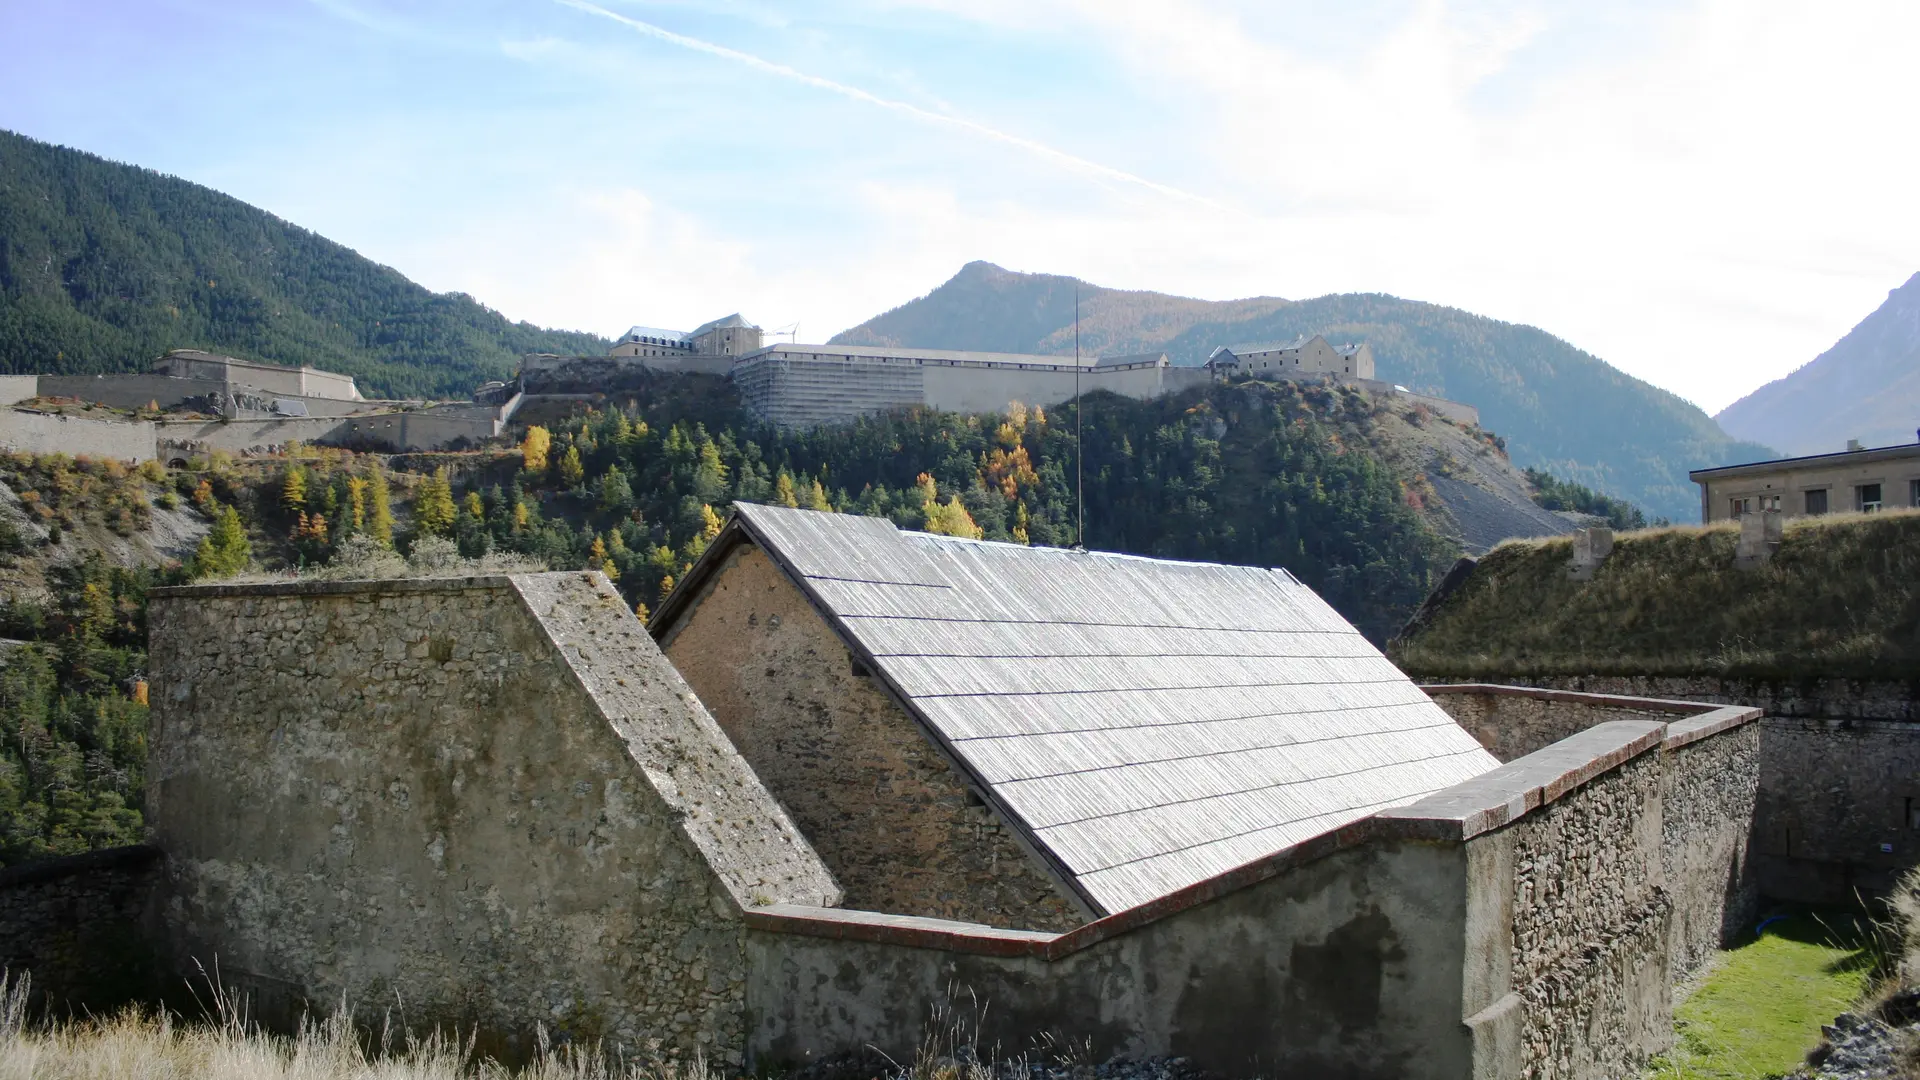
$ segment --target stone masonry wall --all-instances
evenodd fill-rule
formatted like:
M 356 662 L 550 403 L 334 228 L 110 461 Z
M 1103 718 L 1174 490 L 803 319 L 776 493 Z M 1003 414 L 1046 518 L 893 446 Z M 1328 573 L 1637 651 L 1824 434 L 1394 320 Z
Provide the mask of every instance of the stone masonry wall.
M 1673 903 L 1670 958 L 1671 976 L 1677 980 L 1690 975 L 1753 922 L 1759 907 L 1759 886 L 1749 848 L 1759 780 L 1763 722 L 1756 722 L 1669 750 L 1662 813 L 1664 875 Z
M 1573 794 L 1513 825 L 1513 983 L 1522 1000 L 1522 1075 L 1535 1079 L 1633 1076 L 1647 1059 L 1672 1043 L 1667 938 L 1672 902 L 1665 888 L 1661 852 L 1662 755 L 1649 752 L 1596 779 Z
M 15 979 L 30 977 L 33 1003 L 61 1015 L 82 1011 L 106 1012 L 133 1001 L 151 1001 L 168 987 L 162 986 L 143 924 L 159 874 L 160 851 L 145 845 L 92 852 L 0 869 L 0 967 Z
M 1760 779 L 1755 808 L 1752 861 L 1761 894 L 1780 900 L 1824 904 L 1851 904 L 1887 894 L 1901 874 L 1920 863 L 1920 690 L 1906 682 L 1831 679 L 1773 681 L 1694 677 L 1605 676 L 1514 680 L 1553 689 L 1598 694 L 1627 694 L 1758 707 L 1767 711 L 1759 738 Z M 1449 709 L 1450 693 L 1435 698 Z
M 154 591 L 151 606 L 152 719 L 148 819 L 170 867 L 161 914 L 176 968 L 217 959 L 224 980 L 252 994 L 263 1018 L 284 1023 L 298 1008 L 349 1005 L 372 1015 L 391 1009 L 415 1027 L 446 1022 L 480 1034 L 480 1049 L 512 1059 L 526 1055 L 536 1023 L 561 1040 L 597 1041 L 632 1058 L 736 1062 L 745 1037 L 742 907 L 767 902 L 835 903 L 838 893 L 810 851 L 600 575 L 554 574 L 438 581 L 204 586 Z
M 847 907 L 1031 929 L 1067 929 L 1084 919 L 991 809 L 980 801 L 917 725 L 871 677 L 855 673 L 846 646 L 765 553 L 749 544 L 734 552 L 664 645 L 667 653 L 765 784 L 788 810 L 843 887 Z
M 1601 722 L 1616 720 L 1668 720 L 1671 715 L 1625 705 L 1571 705 L 1525 694 L 1496 693 L 1434 692 L 1433 700 L 1502 762 L 1515 760 Z

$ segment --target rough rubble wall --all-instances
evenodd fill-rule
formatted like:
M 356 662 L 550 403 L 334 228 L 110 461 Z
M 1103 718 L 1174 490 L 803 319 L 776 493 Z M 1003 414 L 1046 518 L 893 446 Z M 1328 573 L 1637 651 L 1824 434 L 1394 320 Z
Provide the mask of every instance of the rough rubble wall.
M 1760 777 L 1753 829 L 1753 862 L 1760 892 L 1775 899 L 1816 904 L 1849 904 L 1888 893 L 1902 872 L 1920 864 L 1920 715 L 1914 712 L 1920 694 L 1912 683 L 1834 679 L 1779 682 L 1698 677 L 1608 677 L 1511 680 L 1549 688 L 1599 694 L 1625 694 L 1753 706 L 1768 712 L 1760 724 Z M 1435 698 L 1447 707 L 1445 694 Z
M 1677 981 L 1693 973 L 1755 919 L 1760 891 L 1749 849 L 1759 779 L 1762 724 L 1755 722 L 1667 751 L 1667 776 L 1662 800 L 1663 870 L 1673 905 L 1669 974 Z
M 1756 866 L 1763 894 L 1807 903 L 1852 904 L 1862 897 L 1887 896 L 1903 872 L 1920 864 L 1920 723 L 1848 719 L 1769 718 L 1762 721 L 1760 783 L 1754 834 Z
M 480 1033 L 484 1050 L 523 1056 L 535 1023 L 564 1038 L 598 1040 L 631 1055 L 733 1062 L 743 1041 L 745 966 L 737 889 L 832 902 L 830 881 L 710 723 L 704 745 L 697 703 L 597 574 L 439 581 L 195 587 L 154 591 L 150 610 L 153 701 L 148 811 L 155 840 L 170 856 L 162 917 L 176 966 L 217 957 L 224 980 L 251 992 L 268 1018 L 344 1000 L 369 1013 L 399 1007 L 412 1024 L 450 1022 Z M 718 874 L 701 849 L 733 830 L 757 839 Z
M 763 551 L 745 545 L 733 553 L 666 643 L 666 652 L 761 779 L 792 815 L 844 890 L 846 907 L 1030 929 L 1068 929 L 1085 921 L 991 810 L 981 803 L 919 727 L 869 676 L 855 674 L 846 646 Z
M 1663 722 L 1672 715 L 1623 706 L 1609 706 L 1561 702 L 1516 694 L 1435 692 L 1430 694 L 1435 702 L 1503 763 L 1523 757 L 1599 723 L 1617 720 L 1655 720 Z
M 1656 750 L 1633 759 L 1480 843 L 1511 843 L 1512 880 L 1512 986 L 1521 999 L 1521 1074 L 1535 1080 L 1631 1076 L 1672 1042 L 1668 930 L 1672 904 L 1663 884 L 1661 815 L 1662 757 Z
M 24 976 L 30 979 L 33 1003 L 63 1014 L 70 1010 L 110 1011 L 131 1002 L 153 1002 L 164 990 L 145 929 L 145 919 L 159 873 L 160 851 L 146 845 L 103 850 L 0 869 L 0 971 L 9 972 L 16 984 Z

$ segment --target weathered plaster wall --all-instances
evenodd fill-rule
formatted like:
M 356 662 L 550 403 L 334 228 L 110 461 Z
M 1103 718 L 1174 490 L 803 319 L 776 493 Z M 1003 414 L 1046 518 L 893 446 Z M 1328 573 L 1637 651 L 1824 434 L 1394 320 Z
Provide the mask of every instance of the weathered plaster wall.
M 32 375 L 0 375 L 0 405 L 9 405 L 38 396 L 40 376 Z
M 1396 841 L 1336 852 L 1167 917 L 1119 932 L 1057 958 L 920 947 L 895 941 L 847 940 L 757 929 L 748 936 L 752 1052 L 759 1063 L 798 1062 L 868 1045 L 906 1061 L 929 1032 L 942 1030 L 934 1009 L 950 1006 L 979 1046 L 1049 1055 L 1069 1047 L 1097 1062 L 1112 1056 L 1179 1055 L 1223 1076 L 1462 1078 L 1472 1075 L 1473 1040 L 1460 1021 L 1466 862 L 1458 846 Z M 939 933 L 930 920 L 894 920 L 911 934 L 917 923 Z M 1005 932 L 986 946 L 1024 944 Z
M 831 904 L 839 897 L 826 872 L 600 574 L 549 574 L 460 580 L 207 586 L 157 590 L 150 597 L 152 713 L 148 813 L 155 841 L 170 857 L 160 917 L 176 968 L 217 957 L 225 980 L 254 994 L 266 1017 L 344 1000 L 367 1012 L 393 1008 L 411 1023 L 453 1022 L 480 1032 L 485 1050 L 523 1054 L 535 1023 L 565 1038 L 600 1040 L 631 1055 L 733 1062 L 745 1035 L 742 907 L 779 900 Z
M 1085 920 L 992 810 L 982 803 L 908 714 L 870 677 L 855 673 L 846 647 L 780 569 L 759 548 L 745 544 L 733 553 L 687 616 L 664 641 L 667 654 L 772 793 L 781 800 L 845 890 L 847 907 L 1031 929 L 1068 929 Z
M 133 1001 L 152 1001 L 164 991 L 144 925 L 160 872 L 159 849 L 133 845 L 0 869 L 0 967 L 15 978 L 30 977 L 34 1004 L 65 1016 L 70 1011 L 108 1011 Z
M 1558 690 L 1598 694 L 1628 694 L 1759 707 L 1767 712 L 1758 735 L 1759 779 L 1752 833 L 1752 862 L 1760 893 L 1780 900 L 1842 905 L 1888 894 L 1901 872 L 1920 864 L 1920 724 L 1915 686 L 1904 682 L 1828 679 L 1780 681 L 1645 676 L 1641 677 L 1566 677 L 1525 681 Z M 1435 699 L 1451 711 L 1455 695 L 1441 694 Z

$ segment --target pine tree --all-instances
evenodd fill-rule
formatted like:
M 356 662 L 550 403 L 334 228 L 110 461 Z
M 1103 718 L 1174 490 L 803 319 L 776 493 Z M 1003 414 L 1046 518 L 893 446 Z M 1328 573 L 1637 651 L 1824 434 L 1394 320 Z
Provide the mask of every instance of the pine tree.
M 369 506 L 367 532 L 377 543 L 390 546 L 392 542 L 393 522 L 390 499 L 390 488 L 383 469 L 377 462 L 372 467 L 368 480 Z
M 237 510 L 230 506 L 216 505 L 213 514 L 213 526 L 196 551 L 193 568 L 195 577 L 224 577 L 239 573 L 247 568 L 251 560 L 251 546 Z
M 447 468 L 443 466 L 421 484 L 414 501 L 413 514 L 416 525 L 423 534 L 443 536 L 450 531 L 458 514 L 453 499 Z
M 633 494 L 631 486 L 624 472 L 617 465 L 610 466 L 600 481 L 600 506 L 603 511 L 615 514 L 624 513 L 633 504 Z
M 580 452 L 577 446 L 570 446 L 561 460 L 559 467 L 559 477 L 564 486 L 570 489 L 578 488 L 584 481 L 585 474 Z

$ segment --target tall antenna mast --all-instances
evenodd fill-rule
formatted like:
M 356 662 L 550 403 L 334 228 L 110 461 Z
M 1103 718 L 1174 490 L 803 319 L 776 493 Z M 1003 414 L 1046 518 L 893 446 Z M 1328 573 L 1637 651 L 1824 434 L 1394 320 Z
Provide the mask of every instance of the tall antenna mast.
M 1075 442 L 1076 470 L 1076 509 L 1077 513 L 1076 546 L 1085 549 L 1084 462 L 1082 436 L 1083 410 L 1080 388 L 1081 365 L 1080 326 L 1080 293 L 1079 284 L 1076 280 L 1074 333 L 1075 347 L 1075 411 L 1076 419 Z

